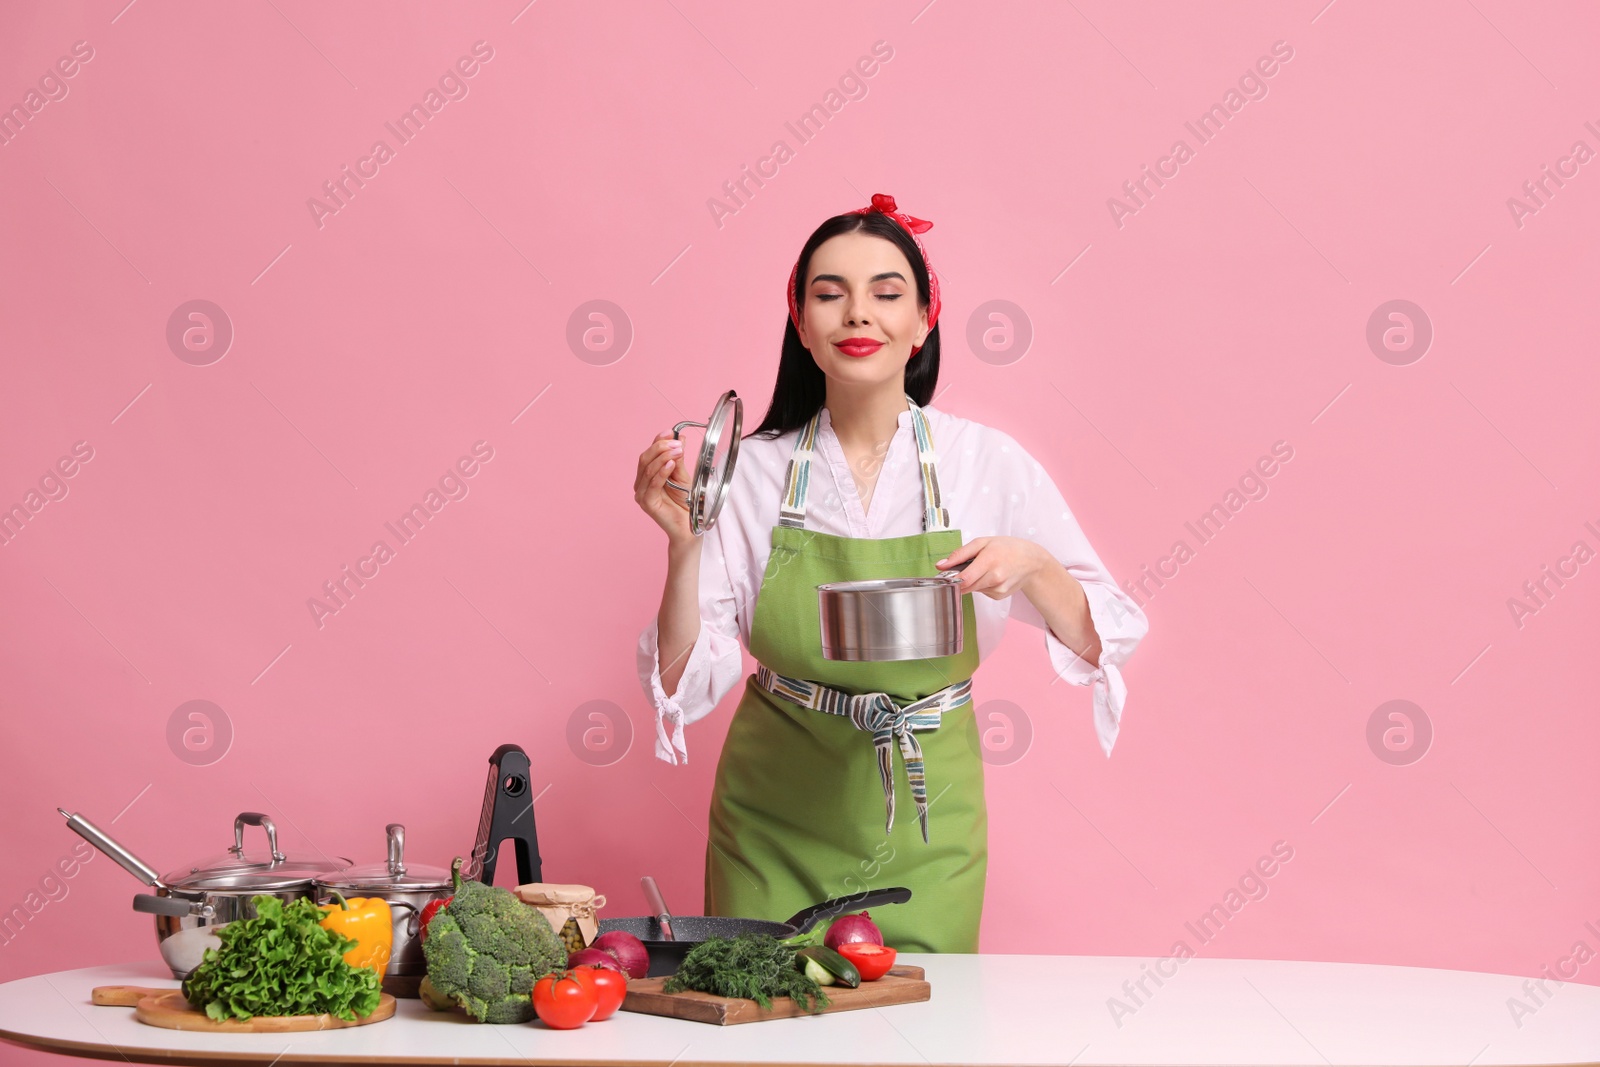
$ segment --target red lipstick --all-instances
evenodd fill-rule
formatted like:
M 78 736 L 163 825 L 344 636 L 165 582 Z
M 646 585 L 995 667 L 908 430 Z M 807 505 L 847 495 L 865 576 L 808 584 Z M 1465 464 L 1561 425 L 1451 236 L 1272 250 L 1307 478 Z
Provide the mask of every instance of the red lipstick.
M 835 347 L 849 356 L 856 358 L 869 356 L 881 348 L 884 343 L 876 340 L 864 337 L 854 337 L 835 343 Z

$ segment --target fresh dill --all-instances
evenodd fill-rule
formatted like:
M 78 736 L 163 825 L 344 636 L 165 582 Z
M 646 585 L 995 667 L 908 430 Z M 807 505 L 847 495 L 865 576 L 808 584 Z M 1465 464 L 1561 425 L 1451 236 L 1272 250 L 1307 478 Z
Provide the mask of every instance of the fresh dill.
M 711 937 L 692 948 L 686 955 L 677 972 L 664 983 L 663 990 L 670 993 L 691 989 L 728 997 L 753 999 L 764 1009 L 770 1009 L 772 996 L 790 996 L 808 1013 L 821 1012 L 831 1002 L 819 984 L 796 966 L 796 948 L 768 934 L 744 933 L 731 938 Z

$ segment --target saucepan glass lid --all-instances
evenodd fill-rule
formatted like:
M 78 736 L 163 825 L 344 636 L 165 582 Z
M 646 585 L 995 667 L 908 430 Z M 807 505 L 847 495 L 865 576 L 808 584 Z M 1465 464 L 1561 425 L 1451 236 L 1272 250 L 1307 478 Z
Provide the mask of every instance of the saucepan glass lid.
M 695 464 L 692 485 L 684 486 L 668 478 L 668 486 L 686 494 L 686 500 L 680 502 L 689 510 L 691 530 L 698 536 L 712 527 L 723 504 L 731 481 L 739 446 L 742 423 L 742 400 L 730 389 L 719 398 L 707 422 L 682 421 L 673 426 L 673 434 L 676 439 L 685 427 L 704 427 L 705 433 Z

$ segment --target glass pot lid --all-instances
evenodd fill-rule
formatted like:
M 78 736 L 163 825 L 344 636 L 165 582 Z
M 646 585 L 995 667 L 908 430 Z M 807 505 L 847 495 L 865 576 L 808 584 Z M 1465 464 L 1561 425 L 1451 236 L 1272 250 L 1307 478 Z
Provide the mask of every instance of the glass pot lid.
M 404 859 L 404 825 L 388 824 L 386 828 L 387 858 L 383 863 L 355 866 L 316 877 L 316 884 L 348 895 L 353 891 L 433 891 L 453 888 L 453 879 L 450 870 L 428 865 L 408 865 Z
M 295 890 L 309 892 L 319 872 L 288 866 L 265 866 L 257 869 L 238 869 L 222 872 L 188 874 L 176 881 L 168 881 L 169 889 L 178 893 L 211 892 L 277 892 Z
M 285 888 L 294 883 L 309 882 L 320 874 L 341 870 L 349 866 L 351 860 L 341 857 L 316 857 L 304 855 L 286 855 L 279 849 L 275 825 L 269 817 L 260 813 L 247 812 L 237 815 L 234 824 L 234 844 L 222 855 L 163 875 L 162 881 L 172 889 L 202 889 Z M 247 853 L 244 844 L 245 825 L 261 826 L 268 840 L 265 852 Z
M 739 447 L 742 419 L 742 401 L 733 390 L 727 390 L 718 400 L 707 422 L 681 421 L 672 428 L 675 440 L 686 426 L 705 427 L 705 433 L 695 465 L 692 485 L 684 486 L 667 477 L 667 485 L 686 494 L 686 499 L 677 502 L 689 511 L 691 531 L 698 536 L 711 528 L 724 502 L 732 477 Z

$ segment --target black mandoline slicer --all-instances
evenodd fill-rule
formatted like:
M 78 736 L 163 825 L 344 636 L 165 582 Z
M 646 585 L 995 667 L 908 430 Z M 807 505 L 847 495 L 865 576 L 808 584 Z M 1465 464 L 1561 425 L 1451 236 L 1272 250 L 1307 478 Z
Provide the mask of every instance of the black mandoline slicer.
M 531 786 L 530 761 L 523 749 L 513 744 L 501 744 L 489 759 L 490 768 L 474 846 L 468 862 L 463 865 L 463 877 L 493 884 L 498 856 L 504 840 L 512 840 L 515 846 L 518 880 L 514 885 L 523 885 L 542 881 Z

